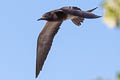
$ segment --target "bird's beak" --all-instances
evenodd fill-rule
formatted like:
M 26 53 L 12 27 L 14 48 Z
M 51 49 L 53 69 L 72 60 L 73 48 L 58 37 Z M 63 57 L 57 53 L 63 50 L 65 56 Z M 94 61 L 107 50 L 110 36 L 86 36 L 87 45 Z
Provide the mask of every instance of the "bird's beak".
M 47 18 L 45 17 L 43 17 L 37 20 L 38 21 L 43 20 L 47 20 Z

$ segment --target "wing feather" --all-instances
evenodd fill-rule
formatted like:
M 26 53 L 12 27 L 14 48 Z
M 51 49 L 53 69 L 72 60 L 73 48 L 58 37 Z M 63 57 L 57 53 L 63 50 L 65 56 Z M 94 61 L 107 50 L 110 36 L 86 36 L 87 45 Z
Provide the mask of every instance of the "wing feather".
M 99 7 L 94 8 L 89 10 L 87 10 L 87 12 L 91 12 L 97 9 Z
M 97 15 L 96 15 L 90 12 L 96 9 L 85 11 L 77 10 L 73 9 L 69 9 L 63 8 L 62 9 L 65 13 L 70 14 L 72 15 L 81 17 L 90 19 L 102 17 Z
M 62 21 L 56 22 L 58 21 L 54 22 L 47 22 L 43 29 L 39 35 L 37 42 L 37 51 L 36 66 L 36 77 L 39 75 L 40 71 L 41 70 L 42 70 L 43 65 L 47 57 L 49 51 L 51 47 L 53 40 L 53 39 L 55 35 L 58 31 L 60 24 L 61 26 Z

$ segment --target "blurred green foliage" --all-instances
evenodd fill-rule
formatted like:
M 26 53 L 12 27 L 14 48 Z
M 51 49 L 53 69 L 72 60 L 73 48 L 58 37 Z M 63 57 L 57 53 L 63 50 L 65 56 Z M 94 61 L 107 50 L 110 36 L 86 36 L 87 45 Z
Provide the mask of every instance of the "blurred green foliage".
M 118 72 L 117 77 L 116 79 L 110 79 L 113 80 L 120 80 L 120 72 L 119 74 Z M 105 80 L 101 77 L 98 77 L 97 80 Z
M 120 72 L 117 76 L 118 80 L 120 80 Z
M 108 24 L 108 26 L 112 28 L 115 27 L 120 27 L 120 0 L 110 0 L 103 2 L 104 14 L 104 22 Z

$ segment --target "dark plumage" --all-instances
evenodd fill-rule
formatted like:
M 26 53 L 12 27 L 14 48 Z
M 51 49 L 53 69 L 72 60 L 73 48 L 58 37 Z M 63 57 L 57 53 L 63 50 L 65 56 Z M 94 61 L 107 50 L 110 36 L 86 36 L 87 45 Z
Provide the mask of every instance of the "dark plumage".
M 53 40 L 54 37 L 56 33 L 57 33 L 60 26 L 64 20 L 71 19 L 73 23 L 77 25 L 77 26 L 81 25 L 81 22 L 83 22 L 84 18 L 91 19 L 98 18 L 102 16 L 98 16 L 92 13 L 91 12 L 97 8 L 95 8 L 90 10 L 84 11 L 83 12 L 80 8 L 76 7 L 71 7 L 71 6 L 69 7 L 65 7 L 55 10 L 45 13 L 42 17 L 43 18 L 38 19 L 38 21 L 41 20 L 46 20 L 48 21 L 40 33 L 37 41 L 37 52 L 36 67 L 36 78 L 39 75 L 40 71 L 41 70 L 42 70 L 43 65 L 47 57 L 49 51 L 51 47 Z

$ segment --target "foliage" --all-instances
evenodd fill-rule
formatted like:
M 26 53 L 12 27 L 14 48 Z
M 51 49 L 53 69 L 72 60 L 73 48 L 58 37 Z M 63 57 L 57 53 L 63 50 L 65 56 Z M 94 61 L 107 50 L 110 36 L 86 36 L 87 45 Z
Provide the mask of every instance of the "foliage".
M 120 73 L 118 73 L 117 76 L 117 80 L 120 80 Z M 97 80 L 105 80 L 101 77 L 98 77 Z M 113 80 L 115 79 L 110 79 Z
M 117 76 L 118 80 L 120 80 L 120 72 Z
M 108 24 L 108 26 L 112 28 L 116 26 L 116 27 L 120 27 L 120 0 L 111 0 L 107 1 L 103 3 L 104 13 L 104 22 Z

